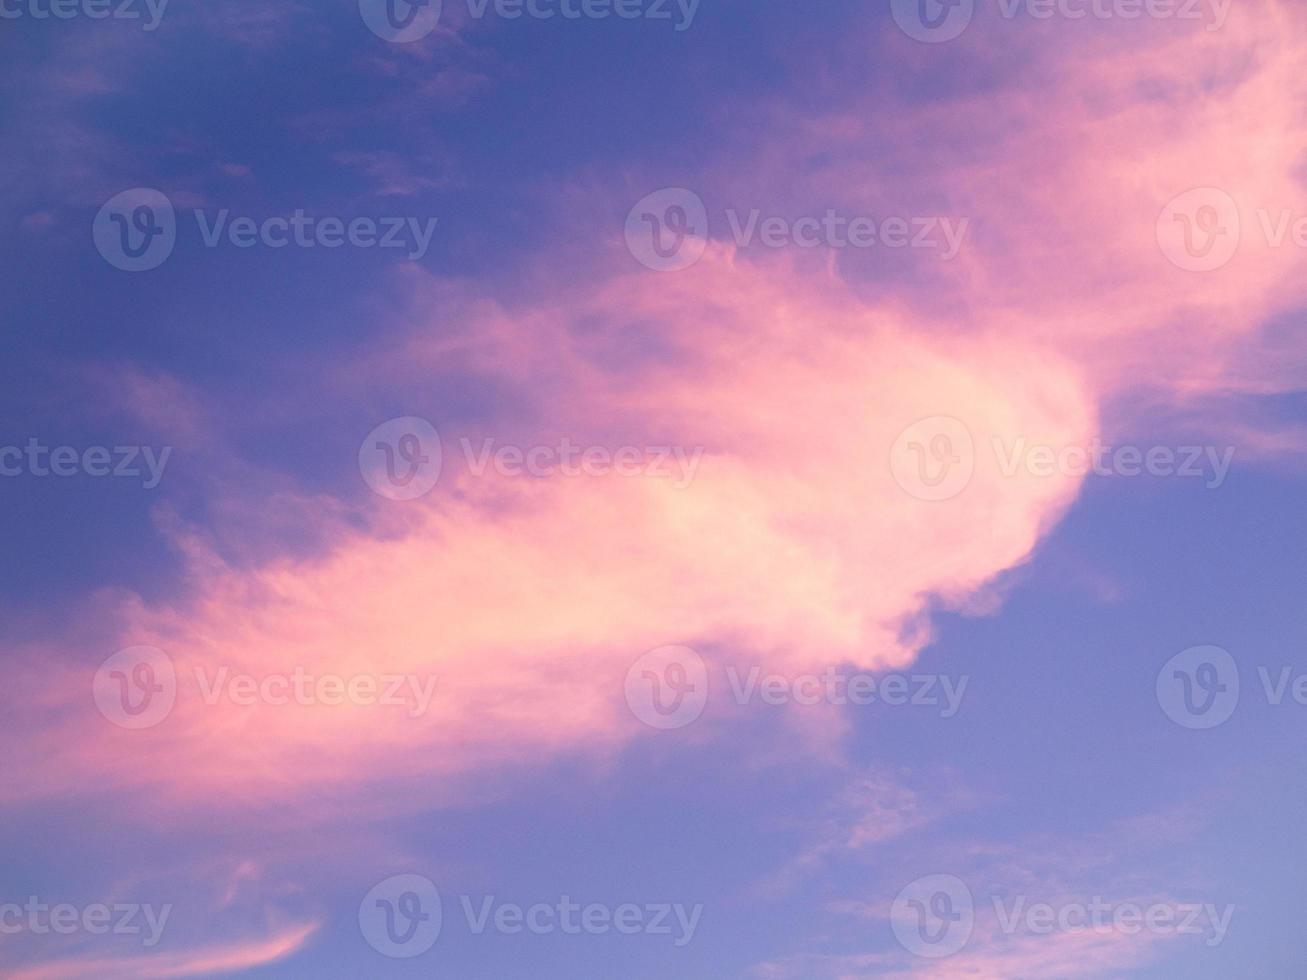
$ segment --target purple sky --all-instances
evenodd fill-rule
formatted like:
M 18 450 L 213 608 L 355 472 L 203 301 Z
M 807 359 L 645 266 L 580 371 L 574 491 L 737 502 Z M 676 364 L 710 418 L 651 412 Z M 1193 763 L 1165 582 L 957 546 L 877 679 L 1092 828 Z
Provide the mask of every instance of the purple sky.
M 210 976 L 850 980 L 854 978 L 1281 978 L 1301 970 L 1302 738 L 1307 735 L 1305 283 L 1307 13 L 1289 0 L 835 0 L 818 6 L 737 0 L 271 0 L 0 0 L 1 292 L 0 649 L 0 976 L 34 980 Z

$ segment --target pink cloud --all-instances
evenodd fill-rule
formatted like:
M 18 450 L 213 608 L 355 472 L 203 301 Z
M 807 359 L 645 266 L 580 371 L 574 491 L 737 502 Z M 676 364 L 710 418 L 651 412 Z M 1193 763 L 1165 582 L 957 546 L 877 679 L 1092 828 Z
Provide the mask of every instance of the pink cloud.
M 113 958 L 74 958 L 52 959 L 31 967 L 19 966 L 9 974 L 12 980 L 79 980 L 84 977 L 99 980 L 157 980 L 241 971 L 279 961 L 302 949 L 318 929 L 318 924 L 305 924 L 288 928 L 267 938 L 230 944 L 204 946 L 180 952 L 158 952 L 147 955 Z
M 546 753 L 614 748 L 641 730 L 620 700 L 625 669 L 645 650 L 671 642 L 729 646 L 779 669 L 800 670 L 842 661 L 884 670 L 906 665 L 929 636 L 920 618 L 932 596 L 957 603 L 1030 553 L 1043 529 L 1075 497 L 1079 480 L 1003 474 L 992 455 L 978 452 L 967 492 L 943 504 L 914 497 L 887 464 L 902 430 L 926 415 L 966 416 L 976 443 L 1015 432 L 1056 444 L 1088 438 L 1093 415 L 1074 366 L 1010 342 L 924 341 L 908 321 L 841 300 L 835 281 L 814 287 L 716 255 L 667 285 L 631 275 L 574 304 L 597 315 L 653 317 L 678 346 L 677 363 L 644 365 L 637 385 L 596 368 L 587 346 L 605 338 L 571 339 L 555 310 L 469 327 L 468 363 L 514 377 L 552 345 L 556 355 L 541 390 L 558 389 L 546 429 L 446 431 L 447 467 L 439 491 L 423 502 L 379 507 L 374 530 L 336 525 L 326 554 L 243 570 L 229 568 L 196 539 L 181 539 L 192 559 L 194 602 L 183 607 L 127 603 L 116 646 L 151 644 L 172 656 L 182 677 L 177 707 L 165 723 L 147 732 L 117 732 L 91 714 L 54 737 L 65 765 L 93 780 L 150 785 L 176 799 L 232 804 L 424 774 L 453 775 Z M 697 473 L 687 486 L 659 476 L 529 479 L 470 473 L 457 441 L 491 435 L 529 445 L 563 434 L 582 444 L 611 445 L 615 438 L 705 450 Z M 379 709 L 205 705 L 194 680 L 196 668 L 262 675 L 303 667 L 319 673 L 437 677 L 438 694 L 420 717 Z M 78 669 L 58 682 L 69 709 L 85 706 L 89 676 Z M 14 793 L 37 792 L 48 768 L 13 773 Z M 406 352 L 420 374 L 424 355 L 420 332 Z

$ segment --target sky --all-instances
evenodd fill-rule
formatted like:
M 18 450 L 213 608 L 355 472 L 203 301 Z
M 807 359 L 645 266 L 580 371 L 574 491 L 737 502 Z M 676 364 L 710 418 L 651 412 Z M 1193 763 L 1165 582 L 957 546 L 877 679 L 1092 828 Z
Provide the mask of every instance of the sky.
M 1307 11 L 1291 0 L 553 0 L 0 0 L 0 539 L 0 976 L 22 980 L 208 977 L 771 980 L 1286 977 L 1301 974 L 1307 706 L 1307 512 L 1307 279 Z

